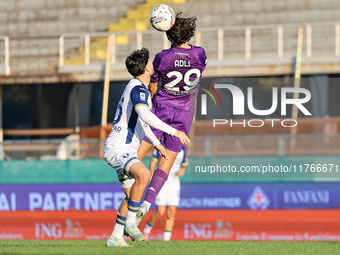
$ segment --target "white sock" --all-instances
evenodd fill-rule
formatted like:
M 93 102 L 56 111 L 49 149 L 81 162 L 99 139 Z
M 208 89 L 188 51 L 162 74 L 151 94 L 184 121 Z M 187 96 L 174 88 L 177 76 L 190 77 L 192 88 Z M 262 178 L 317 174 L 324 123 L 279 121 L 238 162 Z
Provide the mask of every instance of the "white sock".
M 130 198 L 129 197 L 128 204 L 128 208 L 126 220 L 126 223 L 136 222 L 136 215 L 141 204 L 141 201 L 135 201 Z
M 143 204 L 147 206 L 148 211 L 149 211 L 151 204 L 150 202 L 146 201 L 144 201 Z
M 172 234 L 172 232 L 170 231 L 164 231 L 163 237 L 163 241 L 170 241 Z
M 136 216 L 137 212 L 134 212 L 130 210 L 128 210 L 127 213 L 126 223 L 131 222 L 136 222 Z
M 148 234 L 150 234 L 151 231 L 154 225 L 151 225 L 148 221 L 143 231 L 144 232 Z
M 119 239 L 123 237 L 124 227 L 124 225 L 116 223 L 114 227 L 113 231 L 111 235 L 114 237 Z

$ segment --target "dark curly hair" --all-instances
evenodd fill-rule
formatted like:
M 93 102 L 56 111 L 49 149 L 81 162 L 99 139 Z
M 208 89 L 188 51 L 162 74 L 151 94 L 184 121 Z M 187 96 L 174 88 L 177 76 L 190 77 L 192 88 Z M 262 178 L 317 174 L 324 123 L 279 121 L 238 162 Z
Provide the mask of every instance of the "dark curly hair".
M 181 12 L 176 15 L 175 23 L 171 29 L 166 32 L 168 40 L 170 41 L 172 45 L 177 46 L 178 46 L 189 41 L 195 34 L 197 17 L 185 17 L 187 18 L 181 17 L 183 12 Z
M 149 58 L 149 51 L 148 49 L 143 47 L 141 50 L 136 50 L 131 53 L 131 55 L 126 58 L 125 64 L 128 71 L 131 75 L 135 77 L 140 75 L 144 74 L 146 66 L 148 62 Z

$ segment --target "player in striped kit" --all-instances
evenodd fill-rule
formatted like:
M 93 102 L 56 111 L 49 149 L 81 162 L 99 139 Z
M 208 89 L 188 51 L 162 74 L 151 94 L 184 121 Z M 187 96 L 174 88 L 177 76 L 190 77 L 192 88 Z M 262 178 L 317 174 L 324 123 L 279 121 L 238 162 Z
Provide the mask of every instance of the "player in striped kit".
M 153 65 L 149 57 L 149 51 L 143 47 L 143 49 L 135 51 L 126 59 L 126 66 L 129 72 L 134 78 L 130 80 L 123 93 L 119 102 L 113 123 L 111 132 L 106 140 L 104 150 L 104 157 L 107 163 L 115 169 L 126 196 L 119 208 L 114 229 L 109 239 L 107 240 L 106 245 L 111 247 L 120 246 L 129 247 L 123 237 L 123 233 L 127 234 L 135 241 L 144 241 L 145 238 L 136 225 L 136 214 L 140 206 L 144 191 L 149 181 L 151 176 L 150 172 L 147 168 L 137 157 L 137 150 L 142 139 L 146 136 L 152 143 L 161 156 L 167 159 L 167 155 L 165 150 L 151 130 L 149 125 L 161 130 L 172 136 L 178 137 L 183 144 L 189 144 L 189 139 L 183 132 L 179 131 L 163 122 L 150 111 L 151 107 L 151 99 L 148 89 L 146 85 L 150 83 L 150 78 L 154 73 Z

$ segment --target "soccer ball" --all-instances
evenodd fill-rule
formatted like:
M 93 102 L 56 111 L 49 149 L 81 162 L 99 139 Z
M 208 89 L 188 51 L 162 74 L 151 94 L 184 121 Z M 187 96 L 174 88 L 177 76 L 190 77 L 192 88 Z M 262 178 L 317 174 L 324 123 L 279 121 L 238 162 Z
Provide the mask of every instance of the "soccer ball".
M 150 14 L 150 22 L 153 28 L 154 28 L 159 31 L 163 31 L 163 32 L 167 31 L 174 25 L 175 21 L 175 13 L 173 9 L 169 6 L 164 4 L 159 4 L 153 8 Z

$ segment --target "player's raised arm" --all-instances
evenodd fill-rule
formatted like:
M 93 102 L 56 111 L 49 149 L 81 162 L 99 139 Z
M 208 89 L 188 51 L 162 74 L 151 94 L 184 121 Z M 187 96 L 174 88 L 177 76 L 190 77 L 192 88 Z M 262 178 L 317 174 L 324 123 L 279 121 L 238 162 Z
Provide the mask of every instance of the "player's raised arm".
M 143 121 L 156 129 L 160 130 L 171 135 L 176 137 L 180 139 L 182 143 L 188 145 L 190 144 L 190 140 L 186 134 L 184 132 L 177 130 L 169 125 L 160 120 L 157 116 L 152 113 L 145 105 L 141 104 L 137 105 L 135 109 L 139 116 Z
M 154 147 L 158 152 L 160 155 L 166 159 L 168 159 L 166 151 L 162 144 L 160 144 L 160 142 L 154 134 L 150 128 L 149 124 L 145 129 L 144 127 L 145 135 L 151 142 Z

